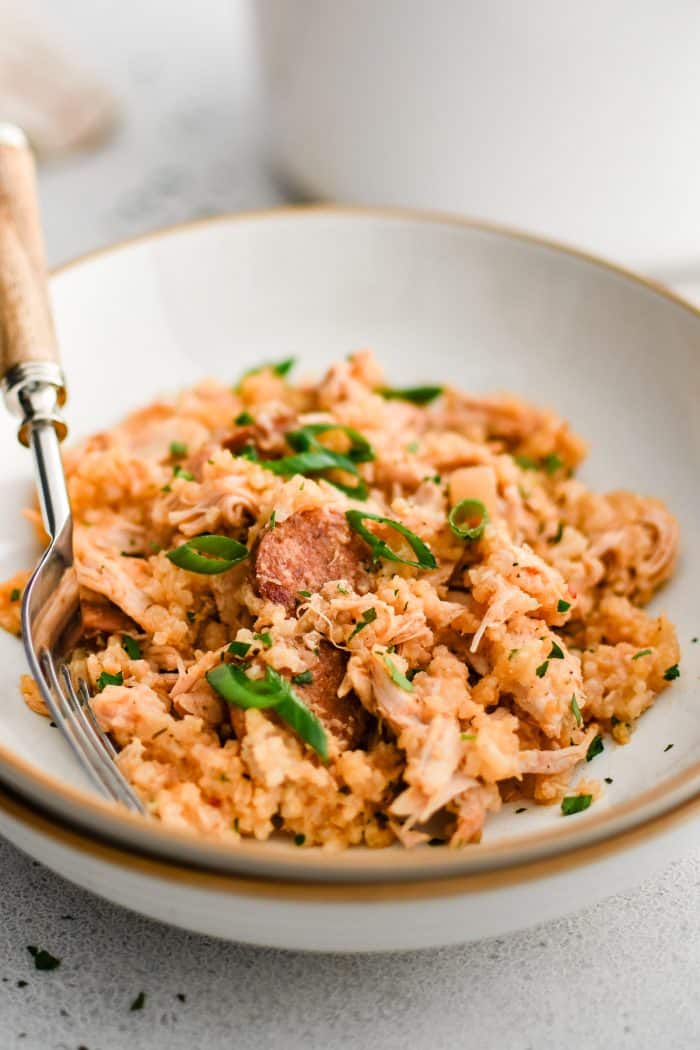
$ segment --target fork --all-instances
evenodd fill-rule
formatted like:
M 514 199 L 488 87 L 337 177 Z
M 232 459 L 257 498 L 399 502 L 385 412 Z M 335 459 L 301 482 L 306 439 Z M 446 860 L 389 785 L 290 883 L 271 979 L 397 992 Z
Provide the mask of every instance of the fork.
M 146 809 L 115 764 L 116 751 L 91 710 L 88 684 L 81 678 L 75 687 L 69 668 L 60 658 L 61 644 L 80 615 L 79 593 L 72 546 L 73 524 L 59 444 L 68 432 L 60 410 L 66 395 L 48 296 L 45 258 L 38 206 L 34 160 L 23 131 L 11 125 L 0 124 L 0 357 L 3 391 L 8 409 L 20 419 L 19 441 L 31 449 L 43 521 L 51 542 L 24 590 L 21 614 L 22 638 L 30 669 L 54 721 L 86 772 L 105 796 L 143 814 Z

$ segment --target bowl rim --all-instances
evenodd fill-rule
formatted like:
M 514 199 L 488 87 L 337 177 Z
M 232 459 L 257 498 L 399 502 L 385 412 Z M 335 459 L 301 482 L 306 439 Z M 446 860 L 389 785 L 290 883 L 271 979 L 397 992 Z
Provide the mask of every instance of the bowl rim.
M 700 760 L 674 776 L 600 813 L 592 813 L 566 830 L 547 829 L 502 843 L 482 844 L 477 851 L 416 850 L 346 851 L 336 856 L 319 850 L 297 850 L 271 843 L 244 839 L 233 850 L 194 832 L 175 830 L 134 815 L 80 788 L 75 788 L 24 759 L 0 742 L 0 779 L 14 794 L 14 806 L 26 814 L 50 812 L 67 834 L 77 835 L 81 842 L 119 850 L 122 860 L 160 865 L 164 868 L 239 882 L 261 877 L 277 888 L 304 885 L 319 894 L 333 884 L 339 889 L 414 887 L 416 894 L 423 883 L 437 889 L 441 883 L 529 878 L 532 865 L 576 866 L 589 862 L 591 852 L 616 852 L 678 820 L 690 818 L 700 809 Z M 163 239 L 182 236 L 206 227 L 325 216 L 348 219 L 356 217 L 442 226 L 492 234 L 561 253 L 617 275 L 700 319 L 700 309 L 656 280 L 578 248 L 515 228 L 444 212 L 408 208 L 355 205 L 303 204 L 229 213 L 182 222 L 87 252 L 51 270 L 51 281 L 100 259 Z M 0 809 L 10 796 L 0 794 Z

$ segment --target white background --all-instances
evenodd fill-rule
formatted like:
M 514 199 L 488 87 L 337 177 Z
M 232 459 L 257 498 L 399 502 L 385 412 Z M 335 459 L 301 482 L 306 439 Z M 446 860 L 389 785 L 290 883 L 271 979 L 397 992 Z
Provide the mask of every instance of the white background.
M 62 881 L 0 840 L 0 1048 L 35 1050 L 176 1050 L 353 1048 L 431 1050 L 477 1047 L 481 1050 L 617 1050 L 689 1050 L 700 1043 L 700 1010 L 696 988 L 700 964 L 700 854 L 693 854 L 635 892 L 579 914 L 572 898 L 572 918 L 511 937 L 449 950 L 376 957 L 313 957 L 239 947 L 172 930 L 113 907 Z M 122 101 L 121 130 L 102 151 L 42 171 L 41 185 L 50 256 L 54 264 L 100 245 L 194 216 L 279 203 L 283 195 L 265 167 L 260 113 L 257 108 L 248 9 L 232 0 L 112 2 L 105 0 L 34 0 L 26 6 L 101 74 Z M 42 945 L 63 960 L 53 973 L 35 972 L 26 945 Z M 129 1005 L 142 989 L 147 996 L 144 1010 L 131 1013 Z

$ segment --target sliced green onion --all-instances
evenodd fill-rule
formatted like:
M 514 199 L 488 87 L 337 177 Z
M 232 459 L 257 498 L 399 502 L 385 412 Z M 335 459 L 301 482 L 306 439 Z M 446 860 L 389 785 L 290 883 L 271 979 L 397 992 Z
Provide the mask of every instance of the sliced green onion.
M 543 460 L 543 467 L 546 473 L 551 476 L 564 466 L 563 462 L 557 453 L 548 453 Z
M 280 476 L 290 477 L 299 474 L 307 476 L 337 470 L 347 473 L 357 479 L 355 486 L 350 486 L 331 478 L 326 478 L 327 481 L 348 495 L 359 500 L 366 500 L 368 492 L 366 484 L 360 476 L 356 466 L 347 456 L 324 449 L 320 445 L 318 450 L 309 450 L 275 460 L 262 461 L 260 465 Z
M 452 531 L 457 537 L 471 541 L 480 539 L 489 520 L 488 512 L 483 502 L 468 498 L 460 501 L 452 508 L 448 516 L 448 522 Z M 476 524 L 467 524 L 476 518 Z
M 326 762 L 328 757 L 327 738 L 322 724 L 309 708 L 297 697 L 287 680 L 268 666 L 263 679 L 250 679 L 242 669 L 230 664 L 221 664 L 206 674 L 207 681 L 228 703 L 241 708 L 272 709 Z
M 232 641 L 227 648 L 227 652 L 238 657 L 244 658 L 248 653 L 251 647 L 251 643 L 236 641 Z
M 139 645 L 135 639 L 125 634 L 122 639 L 122 644 L 124 649 L 131 660 L 137 660 L 141 659 L 141 650 Z
M 261 633 L 254 633 L 254 639 L 261 642 L 264 648 L 268 648 L 272 647 L 273 643 L 273 639 L 269 632 L 265 632 Z
M 439 386 L 416 386 L 418 387 L 398 388 L 381 387 L 377 392 L 386 399 L 391 400 L 405 400 L 417 405 L 425 405 L 430 403 L 443 393 L 443 387 Z
M 313 674 L 309 669 L 292 676 L 291 680 L 293 684 L 300 685 L 307 685 L 313 683 Z
M 181 458 L 187 455 L 188 451 L 188 445 L 179 441 L 172 441 L 169 446 L 170 454 L 173 457 Z
M 111 674 L 103 670 L 97 678 L 97 687 L 98 691 L 102 691 L 106 686 L 111 685 L 121 686 L 123 683 L 123 677 L 122 672 Z
M 586 761 L 589 762 L 599 754 L 604 751 L 604 744 L 602 736 L 599 733 L 591 742 L 587 750 L 586 757 Z
M 361 616 L 361 621 L 356 624 L 349 637 L 349 640 L 353 638 L 369 624 L 377 619 L 377 613 L 375 608 L 371 607 L 363 612 Z
M 249 556 L 249 549 L 234 539 L 225 536 L 213 534 L 203 534 L 166 553 L 167 558 L 177 566 L 188 571 L 200 574 L 212 575 L 225 572 Z
M 651 654 L 653 649 L 648 648 L 639 651 L 630 658 L 634 661 L 638 660 L 638 659 Z
M 295 357 L 291 357 L 277 362 L 267 362 L 249 369 L 244 372 L 236 385 L 237 390 L 244 380 L 252 375 L 258 374 L 267 369 L 281 377 L 285 377 L 293 367 L 296 361 Z
M 350 446 L 344 455 L 354 463 L 370 462 L 376 458 L 374 450 L 365 437 L 354 428 L 334 423 L 319 423 L 306 425 L 285 435 L 288 442 L 295 451 L 328 451 L 317 439 L 317 435 L 337 431 L 341 432 L 350 440 Z
M 348 510 L 345 515 L 350 527 L 371 547 L 374 562 L 382 558 L 391 561 L 410 565 L 418 568 L 433 569 L 437 567 L 436 559 L 426 544 L 414 533 L 401 523 L 383 516 L 355 510 Z M 363 525 L 364 520 L 369 520 L 384 524 L 393 529 L 406 539 L 416 556 L 416 561 L 401 557 L 384 541 L 379 538 Z
M 582 716 L 575 694 L 573 694 L 571 700 L 571 709 L 573 713 L 576 720 L 577 725 L 580 727 L 583 721 Z
M 392 682 L 407 692 L 414 692 L 414 686 L 410 680 L 405 677 L 388 654 L 383 654 L 383 661 L 386 667 Z
M 584 811 L 591 805 L 593 798 L 589 793 L 575 796 L 568 796 L 562 799 L 561 806 L 561 810 L 564 815 L 572 815 Z

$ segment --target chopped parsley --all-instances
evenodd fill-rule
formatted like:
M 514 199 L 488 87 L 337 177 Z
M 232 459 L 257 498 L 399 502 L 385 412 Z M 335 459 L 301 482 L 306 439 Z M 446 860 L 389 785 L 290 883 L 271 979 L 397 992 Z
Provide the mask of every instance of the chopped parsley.
M 169 447 L 170 455 L 175 458 L 180 458 L 185 457 L 188 453 L 188 445 L 179 441 L 172 441 Z
M 14 588 L 10 594 L 10 602 L 17 602 L 20 597 L 20 591 L 18 588 Z
M 509 661 L 513 659 L 517 654 L 520 650 L 519 648 L 514 648 L 509 651 L 508 658 Z
M 699 640 L 698 637 L 694 637 L 691 639 L 691 643 L 694 644 L 698 643 Z
M 584 811 L 591 805 L 593 798 L 591 794 L 584 794 L 580 795 L 563 797 L 561 804 L 561 812 L 566 816 L 575 814 Z
M 561 613 L 567 612 L 571 607 L 571 603 L 560 599 L 557 605 L 557 611 Z
M 604 744 L 602 736 L 599 733 L 591 742 L 587 750 L 586 757 L 586 761 L 589 762 L 598 755 L 604 751 Z
M 181 1003 L 185 1003 L 186 1001 L 186 994 L 184 993 L 176 993 L 176 997 Z
M 543 678 L 547 671 L 549 664 L 548 659 L 536 668 L 535 674 L 539 678 Z
M 552 545 L 557 544 L 561 541 L 563 535 L 564 527 L 564 522 L 560 521 L 557 528 L 556 532 L 550 541 Z
M 270 530 L 274 529 L 276 525 L 276 511 L 274 508 L 270 515 L 268 526 Z
M 648 648 L 639 651 L 630 658 L 634 661 L 638 660 L 638 659 L 651 654 L 652 650 Z
M 463 741 L 474 741 L 477 737 L 477 733 L 460 732 L 460 739 Z
M 678 665 L 679 664 L 675 664 L 665 670 L 663 674 L 663 678 L 668 681 L 671 681 L 678 678 L 680 675 L 680 671 Z
M 580 727 L 583 721 L 581 712 L 575 694 L 573 694 L 571 700 L 571 709 L 573 714 L 576 720 L 577 725 Z
M 228 647 L 227 652 L 233 655 L 243 658 L 247 655 L 251 647 L 251 643 L 243 642 L 233 640 Z
M 564 654 L 562 650 L 557 643 L 553 640 L 551 650 L 548 655 L 548 659 L 564 659 Z
M 173 473 L 174 477 L 182 479 L 188 481 L 194 481 L 194 475 L 190 471 L 182 469 L 178 464 L 174 468 Z
M 674 745 L 671 743 L 664 748 L 664 753 L 668 751 L 673 748 Z
M 254 633 L 253 635 L 254 639 L 261 642 L 264 648 L 268 648 L 272 647 L 273 643 L 273 639 L 269 632 L 264 632 L 262 633 Z
M 51 971 L 57 969 L 61 963 L 61 959 L 54 956 L 47 951 L 36 946 L 31 945 L 26 948 L 34 960 L 35 969 L 42 971 Z
M 123 686 L 123 676 L 121 671 L 116 674 L 111 674 L 103 670 L 97 678 L 97 687 L 98 691 L 102 691 L 106 686 L 110 685 Z
M 195 622 L 195 613 L 192 611 L 187 611 L 186 615 L 189 623 L 192 624 Z
M 146 999 L 146 992 L 141 991 L 136 997 L 133 1001 L 130 1006 L 130 1011 L 137 1011 L 143 1009 L 145 1005 Z
M 524 812 L 527 811 L 527 807 L 520 807 L 515 810 L 516 815 Z
M 518 466 L 525 470 L 534 470 L 539 469 L 539 465 L 537 461 L 531 457 L 526 455 L 515 455 L 514 459 Z
M 612 784 L 613 782 L 613 778 L 609 777 L 605 777 L 604 780 L 606 784 Z
M 546 473 L 551 476 L 564 466 L 563 462 L 559 456 L 555 453 L 550 453 L 543 458 L 543 467 Z
M 238 426 L 253 425 L 255 421 L 252 415 L 246 411 L 242 411 L 234 420 L 234 424 Z
M 300 847 L 304 845 L 306 840 L 306 836 L 302 833 L 294 835 L 294 842 L 296 846 Z
M 291 678 L 292 684 L 303 685 L 311 684 L 313 680 L 313 674 L 309 669 L 294 675 Z
M 125 634 L 122 639 L 122 644 L 124 649 L 131 660 L 137 660 L 141 659 L 141 650 L 139 645 L 135 639 Z
M 342 584 L 338 582 L 337 587 L 337 591 L 342 594 L 346 596 L 350 593 L 348 589 Z
M 309 598 L 312 596 L 310 591 L 306 590 L 301 590 L 297 592 L 299 596 L 305 598 Z
M 377 619 L 377 613 L 375 608 L 371 607 L 363 612 L 361 616 L 361 620 L 357 623 L 350 635 L 349 640 L 353 638 L 368 625 Z

